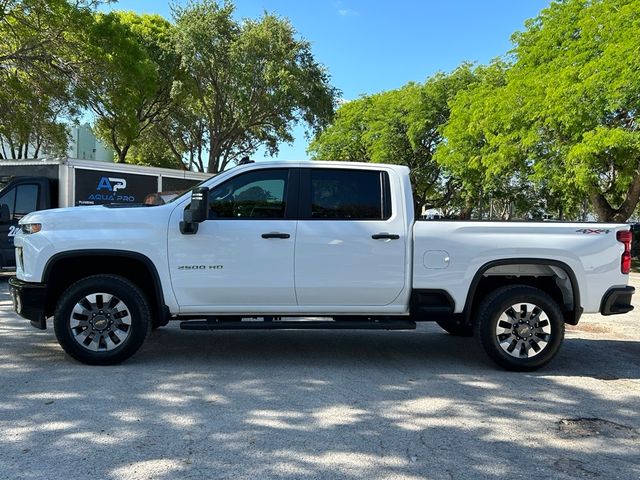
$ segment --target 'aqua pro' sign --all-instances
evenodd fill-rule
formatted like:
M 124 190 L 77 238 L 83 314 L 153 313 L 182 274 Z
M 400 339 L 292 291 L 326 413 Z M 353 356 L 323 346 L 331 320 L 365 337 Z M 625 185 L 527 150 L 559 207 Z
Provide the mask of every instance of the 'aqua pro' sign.
M 96 205 L 114 203 L 124 204 L 143 203 L 145 198 L 148 194 L 157 192 L 158 178 L 155 176 L 121 173 L 76 169 L 75 188 L 75 205 Z

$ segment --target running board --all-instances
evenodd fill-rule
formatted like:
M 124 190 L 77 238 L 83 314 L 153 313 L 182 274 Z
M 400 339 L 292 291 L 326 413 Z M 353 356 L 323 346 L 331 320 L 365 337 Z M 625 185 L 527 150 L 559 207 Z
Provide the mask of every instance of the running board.
M 416 323 L 408 320 L 355 321 L 234 321 L 214 321 L 198 320 L 196 321 L 184 321 L 180 323 L 180 328 L 186 330 L 240 330 L 249 329 L 253 330 L 264 329 L 291 329 L 295 330 L 310 329 L 316 330 L 329 329 L 357 329 L 380 330 L 411 330 L 416 328 Z

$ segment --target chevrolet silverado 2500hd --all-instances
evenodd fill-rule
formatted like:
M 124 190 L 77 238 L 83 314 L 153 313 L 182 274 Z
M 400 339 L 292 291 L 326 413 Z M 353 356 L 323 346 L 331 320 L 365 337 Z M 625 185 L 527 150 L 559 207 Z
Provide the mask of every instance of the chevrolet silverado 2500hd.
M 237 167 L 216 176 L 164 206 L 103 205 L 33 212 L 22 219 L 16 239 L 17 275 L 9 281 L 16 311 L 42 330 L 51 316 L 58 341 L 69 355 L 88 364 L 112 364 L 129 358 L 142 345 L 151 329 L 179 319 L 182 329 L 413 329 L 417 322 L 433 320 L 452 335 L 476 335 L 485 351 L 498 364 L 511 370 L 533 370 L 552 360 L 563 340 L 565 323 L 576 325 L 582 313 L 622 314 L 631 310 L 632 287 L 628 286 L 631 235 L 627 225 L 574 223 L 415 221 L 408 168 L 402 166 L 330 162 L 264 162 Z M 326 320 L 298 320 L 303 316 L 321 317 Z

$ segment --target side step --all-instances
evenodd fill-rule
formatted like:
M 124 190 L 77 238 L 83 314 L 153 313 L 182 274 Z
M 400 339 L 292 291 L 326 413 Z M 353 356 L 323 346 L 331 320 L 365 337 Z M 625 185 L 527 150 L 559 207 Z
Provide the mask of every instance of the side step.
M 184 321 L 180 323 L 180 328 L 186 330 L 238 330 L 249 329 L 253 330 L 264 329 L 292 329 L 296 330 L 307 329 L 319 330 L 326 329 L 357 329 L 380 330 L 411 330 L 416 328 L 416 322 L 407 320 L 353 321 L 268 321 L 217 321 L 195 320 L 193 321 Z

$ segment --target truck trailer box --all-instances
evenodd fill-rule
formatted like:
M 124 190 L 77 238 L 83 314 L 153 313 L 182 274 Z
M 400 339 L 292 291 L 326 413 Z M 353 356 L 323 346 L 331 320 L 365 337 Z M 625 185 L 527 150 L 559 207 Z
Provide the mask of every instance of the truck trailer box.
M 84 160 L 67 159 L 39 160 L 0 160 L 0 268 L 13 268 L 15 264 L 13 240 L 18 228 L 18 221 L 25 215 L 33 211 L 83 205 L 120 204 L 136 204 L 143 203 L 148 195 L 160 192 L 178 192 L 183 191 L 210 177 L 209 174 L 170 169 Z

